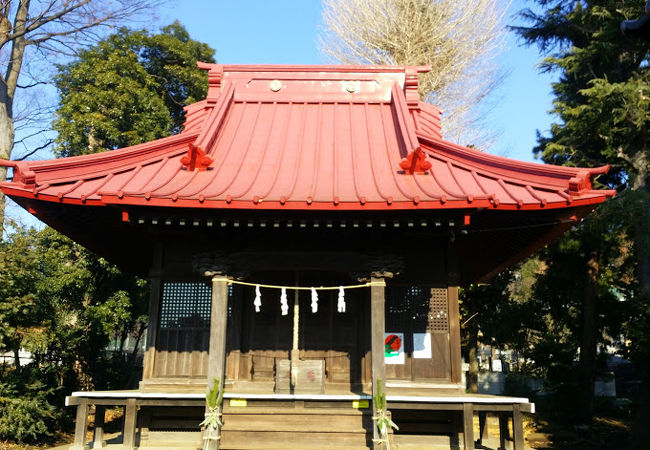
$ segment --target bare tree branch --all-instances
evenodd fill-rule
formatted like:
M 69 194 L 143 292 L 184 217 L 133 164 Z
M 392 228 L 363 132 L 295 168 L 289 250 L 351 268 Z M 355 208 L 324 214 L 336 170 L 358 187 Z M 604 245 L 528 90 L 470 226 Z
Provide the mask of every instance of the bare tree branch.
M 50 146 L 54 141 L 50 139 L 46 143 L 32 149 L 27 153 L 16 158 L 14 158 L 14 161 L 21 161 L 33 155 L 39 151 L 44 149 Z
M 43 85 L 49 85 L 52 83 L 48 82 L 41 81 L 37 81 L 30 84 L 25 85 L 17 84 L 16 87 L 22 89 L 27 89 L 38 86 Z
M 35 129 L 47 129 L 49 124 L 45 124 L 38 112 L 28 119 L 30 111 L 24 108 L 17 115 L 14 109 L 14 101 L 17 89 L 24 93 L 26 89 L 46 84 L 54 66 L 52 61 L 63 56 L 74 56 L 78 50 L 102 37 L 111 28 L 124 25 L 126 21 L 142 15 L 166 0 L 0 0 L 0 159 L 10 159 L 15 145 L 16 120 L 21 122 L 22 131 L 29 134 Z M 0 192 L 0 237 L 4 219 L 5 198 Z M 44 144 L 30 150 L 22 159 L 32 155 L 50 145 L 49 138 Z M 0 166 L 0 181 L 6 177 L 7 169 Z M 39 110 L 43 103 L 38 100 L 31 112 Z M 32 67 L 41 74 L 32 73 Z

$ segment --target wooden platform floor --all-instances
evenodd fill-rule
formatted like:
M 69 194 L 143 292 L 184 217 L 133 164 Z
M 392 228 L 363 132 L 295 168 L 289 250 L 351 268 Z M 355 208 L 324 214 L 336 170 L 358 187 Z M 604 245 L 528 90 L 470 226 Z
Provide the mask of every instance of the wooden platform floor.
M 388 380 L 385 385 L 388 393 L 420 394 L 422 391 L 464 393 L 464 388 L 458 384 L 422 382 L 402 380 Z M 205 383 L 200 383 L 196 381 L 171 378 L 152 381 L 142 382 L 139 390 L 147 392 L 158 392 L 201 393 L 205 392 L 206 387 Z M 267 394 L 274 393 L 275 381 L 270 380 L 266 381 L 227 381 L 225 387 L 227 392 L 237 392 Z M 335 383 L 325 382 L 323 394 L 371 394 L 371 386 L 367 385 L 344 383 Z
M 394 401 L 417 402 L 427 401 L 462 402 L 487 403 L 528 403 L 528 399 L 484 394 L 472 394 L 458 391 L 454 388 L 442 388 L 437 385 L 412 387 L 406 384 L 402 386 L 387 386 L 386 391 L 388 400 Z M 257 395 L 269 398 L 287 398 L 292 395 L 296 397 L 305 399 L 309 397 L 315 400 L 324 399 L 329 396 L 346 396 L 364 399 L 371 398 L 371 392 L 369 388 L 357 389 L 351 389 L 348 384 L 325 384 L 323 394 L 313 393 L 275 394 L 273 389 L 274 383 L 239 383 L 235 385 L 226 385 L 225 392 L 225 398 L 252 398 Z M 202 399 L 205 395 L 205 388 L 169 387 L 162 389 L 156 389 L 152 386 L 147 389 L 111 391 L 73 392 L 72 397 L 82 397 L 125 398 L 129 397 L 142 398 L 154 397 L 159 398 L 169 398 Z
M 254 449 L 273 443 L 273 448 L 367 448 L 368 432 L 372 427 L 367 403 L 357 400 L 370 400 L 371 396 L 363 391 L 357 392 L 345 385 L 332 386 L 322 394 L 275 394 L 258 385 L 229 386 L 224 397 L 224 448 L 233 449 L 245 448 Z M 502 415 L 516 412 L 519 422 L 516 435 L 523 449 L 523 431 L 521 427 L 521 412 L 534 412 L 534 405 L 524 398 L 508 397 L 480 394 L 469 394 L 433 388 L 399 386 L 389 388 L 387 398 L 388 406 L 397 422 L 403 421 L 403 434 L 394 435 L 394 449 L 439 448 L 449 449 L 464 448 L 463 443 L 478 438 L 478 423 L 469 428 L 467 436 L 457 432 L 449 436 L 451 429 L 458 428 L 448 414 L 460 412 L 466 425 L 478 420 L 478 412 Z M 201 447 L 201 436 L 194 426 L 195 419 L 173 410 L 184 407 L 202 408 L 205 401 L 205 391 L 180 389 L 154 392 L 145 390 L 82 392 L 76 392 L 66 399 L 69 405 L 130 405 L 132 413 L 127 412 L 126 419 L 134 431 L 138 407 L 149 408 L 143 417 L 151 417 L 152 408 L 168 408 L 160 420 L 171 425 L 146 425 L 147 436 L 129 434 L 129 441 L 142 448 L 188 449 Z M 326 427 L 321 417 L 327 413 L 351 417 L 342 423 L 352 429 L 342 432 L 336 428 Z M 498 448 L 498 439 L 488 439 L 476 448 Z M 121 435 L 114 438 L 104 437 L 109 446 L 121 446 Z M 192 427 L 180 426 L 183 420 L 191 420 Z M 492 424 L 487 430 L 498 432 L 499 426 Z M 429 417 L 430 413 L 440 412 L 444 417 Z M 166 416 L 167 412 L 174 412 L 176 419 Z M 275 415 L 283 416 L 282 420 L 277 421 Z M 437 432 L 438 436 L 424 435 Z

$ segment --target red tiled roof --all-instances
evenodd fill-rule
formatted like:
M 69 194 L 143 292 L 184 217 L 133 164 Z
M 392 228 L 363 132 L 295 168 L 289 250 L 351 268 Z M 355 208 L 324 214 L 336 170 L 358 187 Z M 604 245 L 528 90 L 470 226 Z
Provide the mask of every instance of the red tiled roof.
M 14 167 L 13 182 L 0 183 L 0 188 L 8 195 L 75 204 L 178 206 L 196 208 L 319 210 L 441 209 L 446 208 L 548 209 L 601 203 L 615 192 L 592 189 L 591 176 L 607 172 L 608 166 L 592 169 L 561 167 L 519 162 L 456 145 L 440 138 L 440 110 L 417 100 L 417 73 L 427 69 L 413 67 L 321 66 L 230 66 L 201 64 L 209 73 L 210 85 L 207 98 L 186 108 L 186 127 L 181 134 L 131 147 L 98 154 L 52 160 L 3 163 Z M 423 173 L 406 173 L 399 162 L 413 152 L 423 152 L 431 167 Z

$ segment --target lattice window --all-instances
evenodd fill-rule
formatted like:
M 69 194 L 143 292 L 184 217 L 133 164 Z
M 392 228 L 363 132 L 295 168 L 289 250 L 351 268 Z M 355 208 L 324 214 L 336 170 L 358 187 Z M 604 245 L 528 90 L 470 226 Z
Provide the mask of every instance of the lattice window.
M 409 299 L 406 295 L 407 287 L 396 286 L 392 286 L 385 289 L 385 331 L 404 331 L 408 329 L 408 318 L 410 310 L 410 304 Z
M 408 298 L 411 307 L 410 316 L 412 331 L 415 332 L 424 332 L 427 328 L 429 313 L 429 297 L 427 288 L 419 286 L 410 286 L 407 291 L 406 298 Z
M 429 311 L 429 289 L 421 286 L 392 286 L 386 290 L 386 331 L 405 331 L 409 330 L 417 332 L 422 332 L 426 330 L 428 321 Z
M 392 286 L 386 289 L 386 331 L 402 331 L 423 332 L 428 331 L 445 332 L 449 331 L 447 297 L 447 289 L 433 288 L 422 286 Z
M 209 328 L 210 321 L 211 299 L 211 288 L 209 284 L 202 282 L 163 282 L 160 323 L 160 328 Z
M 429 305 L 427 330 L 430 331 L 445 332 L 449 332 L 448 308 L 447 297 L 447 290 L 445 289 L 434 288 L 430 290 L 430 300 Z

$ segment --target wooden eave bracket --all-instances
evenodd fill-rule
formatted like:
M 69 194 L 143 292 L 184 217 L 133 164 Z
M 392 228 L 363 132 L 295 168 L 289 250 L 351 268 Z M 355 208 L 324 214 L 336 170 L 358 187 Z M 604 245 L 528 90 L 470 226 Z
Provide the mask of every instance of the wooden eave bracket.
M 400 166 L 406 174 L 423 174 L 427 171 L 431 169 L 432 165 L 430 161 L 426 160 L 426 153 L 419 147 L 409 153 L 407 157 L 401 160 Z
M 181 163 L 186 170 L 193 171 L 195 170 L 204 171 L 213 163 L 213 159 L 208 156 L 207 155 L 204 150 L 197 146 L 192 143 L 189 143 L 189 148 L 187 154 L 181 158 Z

